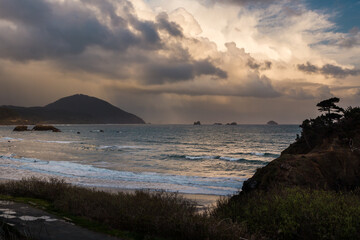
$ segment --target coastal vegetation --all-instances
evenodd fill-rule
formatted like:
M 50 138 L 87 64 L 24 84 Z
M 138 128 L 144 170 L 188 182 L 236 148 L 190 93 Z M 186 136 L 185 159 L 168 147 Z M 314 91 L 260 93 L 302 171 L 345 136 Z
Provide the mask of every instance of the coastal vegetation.
M 30 198 L 45 200 L 41 205 L 53 213 L 66 216 L 71 219 L 76 223 L 94 230 L 101 231 L 124 238 L 124 234 L 119 234 L 119 231 L 128 231 L 134 233 L 129 239 L 211 239 L 215 240 L 220 239 L 239 239 L 239 236 L 245 236 L 245 229 L 236 223 L 225 219 L 219 219 L 210 217 L 208 213 L 198 213 L 194 202 L 185 199 L 175 193 L 137 191 L 133 193 L 126 193 L 120 192 L 116 194 L 74 186 L 57 179 L 41 179 L 31 178 L 18 181 L 13 181 L 0 184 L 0 194 L 13 197 Z
M 339 98 L 330 98 L 317 104 L 320 112 L 326 112 L 314 119 L 306 119 L 300 126 L 302 130 L 301 136 L 289 148 L 284 151 L 284 153 L 295 153 L 299 154 L 303 153 L 307 153 L 323 143 L 324 139 L 337 138 L 342 145 L 349 146 L 360 133 L 360 107 L 349 107 L 345 110 L 334 103 L 339 102 Z

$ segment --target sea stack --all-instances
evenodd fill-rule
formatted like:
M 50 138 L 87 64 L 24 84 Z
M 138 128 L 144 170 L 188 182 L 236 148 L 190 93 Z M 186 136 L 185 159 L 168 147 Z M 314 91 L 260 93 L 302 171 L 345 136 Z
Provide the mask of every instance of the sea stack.
M 199 121 L 195 121 L 193 125 L 201 125 L 201 122 Z
M 269 122 L 268 120 L 267 125 L 278 125 L 278 123 L 272 120 L 270 121 Z

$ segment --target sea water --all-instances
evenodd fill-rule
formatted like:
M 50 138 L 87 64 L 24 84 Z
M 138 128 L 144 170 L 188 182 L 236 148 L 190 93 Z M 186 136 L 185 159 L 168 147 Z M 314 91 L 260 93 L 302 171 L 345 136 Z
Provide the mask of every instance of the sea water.
M 28 131 L 24 132 L 13 132 L 13 126 L 0 126 L 0 179 L 20 179 L 31 176 L 42 177 L 57 177 L 77 185 L 95 187 L 102 187 L 120 189 L 143 189 L 160 190 L 195 194 L 228 195 L 236 193 L 241 189 L 243 182 L 254 174 L 257 169 L 265 166 L 279 155 L 295 138 L 300 131 L 298 125 L 238 125 L 234 126 L 220 125 L 203 125 L 199 126 L 187 125 L 57 125 L 62 133 Z

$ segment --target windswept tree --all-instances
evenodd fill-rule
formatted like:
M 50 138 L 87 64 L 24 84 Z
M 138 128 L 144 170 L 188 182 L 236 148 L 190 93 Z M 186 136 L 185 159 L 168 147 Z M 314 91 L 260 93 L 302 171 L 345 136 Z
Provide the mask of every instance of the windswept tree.
M 344 109 L 336 105 L 340 100 L 339 98 L 335 97 L 319 102 L 316 106 L 320 108 L 318 110 L 321 112 L 326 112 L 325 116 L 327 119 L 329 124 L 333 123 L 334 120 L 338 120 L 343 116 L 342 114 L 344 111 Z

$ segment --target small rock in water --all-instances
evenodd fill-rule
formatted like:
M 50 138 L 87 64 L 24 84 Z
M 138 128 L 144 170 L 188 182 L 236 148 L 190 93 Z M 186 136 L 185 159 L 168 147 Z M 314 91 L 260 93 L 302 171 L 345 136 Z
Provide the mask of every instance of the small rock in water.
M 17 126 L 12 130 L 15 131 L 28 131 L 28 127 L 24 125 L 19 125 L 21 126 Z
M 201 122 L 200 121 L 196 121 L 196 123 L 195 121 L 193 125 L 201 125 Z
M 59 129 L 53 126 L 49 125 L 38 125 L 34 126 L 32 130 L 35 131 L 47 131 L 58 132 L 62 132 Z

